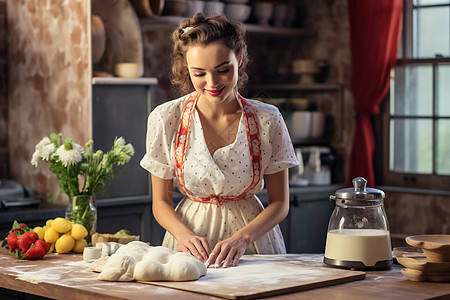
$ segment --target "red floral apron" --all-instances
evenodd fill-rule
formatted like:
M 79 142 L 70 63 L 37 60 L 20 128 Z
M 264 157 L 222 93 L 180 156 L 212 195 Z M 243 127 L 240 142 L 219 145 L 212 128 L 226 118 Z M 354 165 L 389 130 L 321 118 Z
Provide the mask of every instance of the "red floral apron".
M 184 179 L 184 165 L 188 139 L 189 135 L 192 114 L 195 108 L 196 103 L 200 95 L 197 91 L 190 94 L 181 115 L 175 145 L 175 171 L 178 182 L 180 186 L 185 192 L 189 199 L 196 202 L 209 203 L 219 206 L 227 201 L 235 201 L 247 198 L 249 196 L 247 192 L 254 188 L 259 182 L 261 175 L 261 141 L 256 116 L 252 108 L 246 100 L 242 96 L 238 94 L 238 102 L 242 109 L 244 116 L 247 137 L 249 145 L 253 169 L 252 183 L 248 187 L 243 193 L 237 196 L 230 197 L 217 195 L 211 195 L 207 197 L 198 197 L 192 194 L 187 188 Z

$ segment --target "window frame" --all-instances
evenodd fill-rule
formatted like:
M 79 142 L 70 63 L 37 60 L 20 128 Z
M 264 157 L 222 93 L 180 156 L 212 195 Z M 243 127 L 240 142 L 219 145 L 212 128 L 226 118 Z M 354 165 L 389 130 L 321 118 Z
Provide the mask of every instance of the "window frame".
M 437 139 L 436 124 L 439 120 L 444 120 L 449 118 L 440 116 L 436 112 L 435 107 L 437 99 L 436 93 L 436 86 L 437 82 L 436 77 L 437 65 L 450 63 L 450 57 L 422 58 L 413 58 L 413 0 L 404 0 L 404 19 L 402 38 L 398 48 L 398 52 L 396 66 L 403 65 L 427 65 L 431 64 L 433 68 L 433 90 L 432 94 L 433 108 L 432 115 L 428 117 L 424 117 L 420 116 L 420 118 L 429 119 L 433 121 L 433 161 L 432 174 L 407 173 L 403 172 L 394 172 L 389 169 L 390 155 L 390 123 L 391 119 L 413 119 L 418 116 L 412 116 L 402 117 L 396 116 L 392 117 L 390 113 L 390 94 L 388 93 L 380 106 L 380 113 L 374 120 L 374 127 L 377 144 L 375 158 L 375 170 L 377 178 L 377 182 L 387 186 L 394 186 L 412 188 L 439 190 L 450 190 L 450 175 L 438 175 L 435 168 L 436 162 L 436 149 L 438 141 Z M 437 5 L 417 5 L 416 8 L 427 7 L 449 7 L 449 4 L 441 4 Z

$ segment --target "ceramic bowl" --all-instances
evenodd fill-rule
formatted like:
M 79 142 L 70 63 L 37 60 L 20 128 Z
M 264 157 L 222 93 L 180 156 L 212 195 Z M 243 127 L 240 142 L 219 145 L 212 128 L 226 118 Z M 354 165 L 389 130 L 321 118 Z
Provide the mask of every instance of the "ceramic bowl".
M 268 24 L 269 26 L 269 21 L 271 18 L 273 14 L 273 4 L 269 2 L 254 2 L 253 5 L 253 13 L 258 23 L 258 24 L 267 26 Z
M 83 260 L 86 262 L 92 262 L 92 261 L 100 258 L 101 254 L 101 249 L 96 247 L 85 247 L 83 251 Z
M 186 17 L 191 17 L 195 15 L 197 13 L 203 13 L 204 11 L 205 5 L 205 1 L 193 0 L 187 0 L 187 6 L 185 11 L 183 15 Z
M 218 15 L 222 15 L 224 11 L 225 4 L 223 2 L 215 1 L 207 1 L 205 2 L 204 15 L 207 17 L 213 17 Z
M 134 63 L 117 63 L 115 66 L 114 70 L 114 74 L 119 77 L 126 78 L 137 78 L 142 76 L 143 74 L 143 66 L 142 64 Z
M 440 234 L 431 234 L 429 235 L 419 235 L 406 237 L 405 240 L 408 244 L 412 246 L 421 248 L 425 254 L 428 261 L 433 262 L 450 262 L 450 235 Z
M 292 115 L 290 119 L 291 120 L 287 120 L 287 125 L 291 138 L 296 139 L 308 138 L 310 136 L 311 124 L 311 112 L 307 111 L 295 111 Z
M 242 22 L 246 21 L 249 17 L 251 13 L 251 8 L 249 5 L 234 3 L 226 3 L 224 9 L 224 13 L 229 17 L 237 21 Z

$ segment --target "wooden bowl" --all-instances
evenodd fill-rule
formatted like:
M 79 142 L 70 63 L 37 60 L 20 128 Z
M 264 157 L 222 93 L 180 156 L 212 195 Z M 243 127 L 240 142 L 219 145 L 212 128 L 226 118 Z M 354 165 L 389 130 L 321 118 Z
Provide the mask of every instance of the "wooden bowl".
M 429 262 L 450 262 L 450 235 L 438 234 L 433 235 L 424 235 L 410 236 L 405 238 L 405 240 L 408 244 L 412 246 L 422 248 Z

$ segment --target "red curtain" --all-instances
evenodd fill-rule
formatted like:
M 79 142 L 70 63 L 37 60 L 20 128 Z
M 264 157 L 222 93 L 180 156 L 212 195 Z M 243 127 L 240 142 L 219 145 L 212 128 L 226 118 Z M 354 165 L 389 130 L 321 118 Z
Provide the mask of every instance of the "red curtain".
M 356 117 L 354 138 L 351 157 L 349 177 L 350 181 L 355 177 L 364 177 L 368 182 L 368 186 L 375 186 L 373 159 L 375 148 L 375 140 L 370 117 L 379 113 L 379 105 L 389 89 L 390 71 L 395 63 L 401 29 L 403 13 L 403 0 L 348 0 L 350 29 L 350 41 L 352 65 L 352 76 L 351 85 L 354 98 L 354 106 Z

